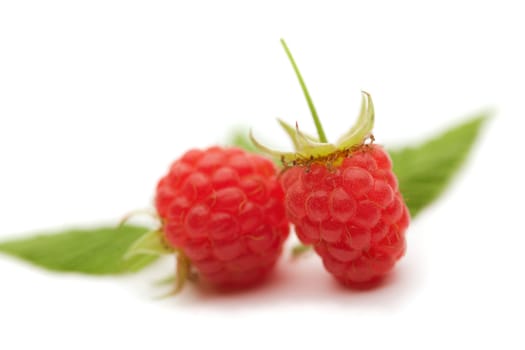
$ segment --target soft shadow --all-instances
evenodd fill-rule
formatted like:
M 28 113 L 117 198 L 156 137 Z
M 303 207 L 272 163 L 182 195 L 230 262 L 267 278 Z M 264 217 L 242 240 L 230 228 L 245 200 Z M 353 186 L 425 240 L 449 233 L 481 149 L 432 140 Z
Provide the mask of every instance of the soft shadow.
M 180 294 L 162 301 L 177 308 L 188 308 L 197 309 L 204 308 L 230 312 L 279 305 L 294 305 L 301 306 L 313 304 L 326 304 L 337 307 L 350 305 L 354 307 L 383 310 L 398 307 L 405 302 L 410 300 L 410 296 L 420 283 L 417 269 L 409 269 L 401 263 L 386 277 L 364 285 L 344 286 L 325 271 L 319 259 L 314 254 L 294 260 L 283 258 L 275 270 L 265 282 L 250 289 L 222 291 L 204 287 L 198 284 L 188 285 Z

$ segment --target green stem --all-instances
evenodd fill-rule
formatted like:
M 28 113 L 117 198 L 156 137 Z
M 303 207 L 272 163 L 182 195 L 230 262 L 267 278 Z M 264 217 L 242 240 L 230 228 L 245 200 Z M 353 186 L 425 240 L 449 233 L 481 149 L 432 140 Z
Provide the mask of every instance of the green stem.
M 320 142 L 326 143 L 327 139 L 323 129 L 322 125 L 318 116 L 312 100 L 309 93 L 301 74 L 293 57 L 284 39 L 280 39 L 281 43 L 292 65 L 301 86 L 303 92 L 308 104 L 313 119 L 316 127 Z

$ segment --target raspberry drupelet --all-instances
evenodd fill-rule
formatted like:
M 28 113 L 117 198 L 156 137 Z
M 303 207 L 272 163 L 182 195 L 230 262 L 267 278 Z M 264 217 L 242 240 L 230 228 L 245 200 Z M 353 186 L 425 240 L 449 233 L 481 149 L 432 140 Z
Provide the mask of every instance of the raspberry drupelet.
M 173 163 L 169 171 L 158 183 L 156 194 L 156 208 L 162 220 L 165 241 L 187 259 L 202 281 L 215 287 L 228 288 L 248 287 L 262 281 L 272 269 L 281 253 L 283 244 L 289 233 L 289 223 L 285 214 L 283 190 L 277 179 L 277 168 L 270 159 L 236 148 L 211 147 L 203 150 L 190 150 Z

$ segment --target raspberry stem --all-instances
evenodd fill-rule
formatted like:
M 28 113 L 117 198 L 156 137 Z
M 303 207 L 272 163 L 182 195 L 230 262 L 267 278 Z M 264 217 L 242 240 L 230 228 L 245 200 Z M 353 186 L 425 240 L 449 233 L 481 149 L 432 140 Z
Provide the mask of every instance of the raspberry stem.
M 327 143 L 327 139 L 323 128 L 314 105 L 310 95 L 303 78 L 293 57 L 284 39 L 281 38 L 280 40 L 283 47 L 290 61 L 298 79 L 305 97 L 307 101 L 312 117 L 316 127 L 319 138 L 319 141 L 323 143 Z
M 173 294 L 177 294 L 181 291 L 190 275 L 190 263 L 188 259 L 184 253 L 180 249 L 177 253 L 177 260 L 176 258 L 177 263 L 176 267 L 175 284 Z

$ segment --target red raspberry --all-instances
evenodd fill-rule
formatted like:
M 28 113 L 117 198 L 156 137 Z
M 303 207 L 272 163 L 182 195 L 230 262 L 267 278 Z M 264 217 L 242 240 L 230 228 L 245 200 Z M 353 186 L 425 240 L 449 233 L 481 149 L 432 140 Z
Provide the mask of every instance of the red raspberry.
M 382 276 L 392 269 L 395 263 L 405 253 L 405 232 L 409 223 L 409 213 L 400 193 L 389 156 L 382 147 L 375 145 L 362 145 L 337 160 L 339 165 L 329 166 L 323 160 L 289 168 L 283 174 L 281 180 L 286 194 L 285 203 L 289 219 L 295 226 L 297 235 L 304 244 L 311 244 L 322 259 L 326 269 L 344 284 L 351 284 L 370 281 Z
M 251 135 L 252 140 L 259 149 L 281 159 L 285 168 L 281 181 L 286 194 L 285 204 L 288 217 L 295 227 L 298 238 L 305 244 L 311 244 L 322 259 L 326 269 L 344 284 L 353 285 L 376 280 L 391 270 L 396 262 L 405 253 L 405 232 L 409 223 L 409 213 L 398 188 L 397 180 L 392 170 L 391 160 L 384 149 L 373 144 L 372 132 L 375 114 L 371 96 L 364 91 L 362 95 L 362 107 L 356 123 L 334 143 L 329 143 L 301 74 L 285 42 L 280 40 L 293 67 L 305 96 L 318 132 L 318 138 L 306 134 L 282 121 L 281 125 L 293 141 L 295 152 L 281 152 L 270 149 L 261 144 Z
M 163 229 L 167 242 L 175 248 L 182 251 L 204 282 L 221 287 L 243 287 L 262 281 L 272 269 L 281 253 L 283 243 L 289 234 L 289 224 L 286 218 L 284 206 L 284 194 L 276 176 L 276 168 L 271 161 L 259 155 L 251 154 L 236 148 L 213 147 L 203 150 L 190 150 L 173 163 L 167 175 L 159 181 L 156 193 L 156 208 L 163 221 Z

